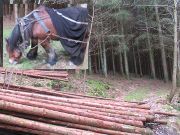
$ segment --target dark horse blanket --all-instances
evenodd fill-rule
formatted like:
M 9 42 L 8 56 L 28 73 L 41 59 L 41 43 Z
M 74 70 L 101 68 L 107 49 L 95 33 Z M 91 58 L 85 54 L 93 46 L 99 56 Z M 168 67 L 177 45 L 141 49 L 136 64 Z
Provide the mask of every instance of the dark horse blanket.
M 83 41 L 85 34 L 87 30 L 88 24 L 88 11 L 86 8 L 76 7 L 69 7 L 71 8 L 57 9 L 46 8 L 46 10 L 50 16 L 53 24 L 59 36 L 75 40 Z M 70 59 L 75 65 L 79 65 L 83 62 L 84 58 L 85 47 L 83 47 L 82 43 L 73 41 L 69 41 L 66 39 L 64 39 L 60 38 L 61 43 L 65 50 L 71 55 L 71 59 Z

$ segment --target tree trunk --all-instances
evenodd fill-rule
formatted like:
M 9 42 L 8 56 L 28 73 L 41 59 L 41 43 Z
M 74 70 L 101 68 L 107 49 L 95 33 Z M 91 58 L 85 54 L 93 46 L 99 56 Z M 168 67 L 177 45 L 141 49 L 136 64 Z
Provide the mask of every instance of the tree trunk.
M 139 43 L 137 46 L 138 59 L 139 67 L 140 73 L 140 77 L 142 77 L 143 76 L 142 69 L 141 59 L 139 51 Z
M 88 67 L 89 71 L 89 74 L 92 74 L 92 68 L 91 61 L 92 63 L 91 58 L 90 52 L 88 56 L 89 56 L 89 61 L 88 59 L 89 65 L 88 63 L 89 69 Z
M 120 69 L 122 76 L 124 76 L 123 63 L 122 55 L 120 51 L 119 56 Z M 120 44 L 119 45 L 120 47 Z
M 103 57 L 102 46 L 100 42 L 99 44 L 100 50 L 99 48 L 100 52 L 100 56 L 101 68 L 102 74 L 104 72 L 103 69 L 104 65 L 103 61 Z
M 178 34 L 177 29 L 178 31 L 178 26 L 177 22 L 178 24 L 177 9 L 177 2 L 178 1 L 174 0 L 174 57 L 173 66 L 173 70 L 172 85 L 173 87 L 170 93 L 169 98 L 169 102 L 171 102 L 176 92 L 177 88 L 177 68 L 178 62 L 177 60 L 178 56 L 177 52 L 178 54 Z
M 26 2 L 25 7 L 25 15 L 29 14 L 28 13 L 28 4 Z
M 100 48 L 98 48 L 98 55 L 97 53 L 98 57 L 98 70 L 100 74 L 101 72 L 101 59 Z
M 137 76 L 138 75 L 137 70 L 137 64 L 135 51 L 134 47 L 131 49 L 133 49 L 133 53 L 134 63 L 135 75 Z
M 105 77 L 107 77 L 107 62 L 106 53 L 106 49 L 104 41 L 104 37 L 102 37 L 103 39 L 101 40 L 103 40 L 102 44 L 103 50 L 103 61 L 104 65 L 103 69 Z
M 148 25 L 146 13 L 146 9 L 144 9 L 145 13 L 145 22 L 146 26 L 147 40 L 148 47 L 150 59 L 151 70 L 151 74 L 154 79 L 156 78 L 155 68 L 154 57 L 153 51 L 151 45 L 150 37 L 148 27 Z
M 24 4 L 20 4 L 19 11 L 19 16 L 22 17 L 23 17 L 25 12 L 24 8 Z
M 155 1 L 155 7 L 156 17 L 157 23 L 158 21 L 159 38 L 161 50 L 161 54 L 163 69 L 164 77 L 164 81 L 167 82 L 169 81 L 169 79 L 167 67 L 166 55 L 165 50 L 165 46 L 163 40 L 162 28 L 161 27 L 159 14 L 158 7 L 156 5 L 157 5 L 157 1 Z
M 125 71 L 127 79 L 129 79 L 129 72 L 128 59 L 126 46 L 126 42 L 124 36 L 124 27 L 122 23 L 121 25 L 121 31 L 123 36 L 122 41 L 123 39 L 122 43 L 123 41 L 123 47 L 124 57 L 125 67 Z
M 98 73 L 97 60 L 97 58 L 95 54 L 94 57 L 94 63 L 95 73 Z
M 113 71 L 113 75 L 115 75 L 116 71 L 115 67 L 115 63 L 114 50 L 114 46 L 112 44 L 112 61 Z
M 14 16 L 15 22 L 17 22 L 18 16 L 18 4 L 14 4 Z
M 180 87 L 180 44 L 178 44 L 178 56 L 177 60 L 178 58 L 178 63 L 177 76 L 177 83 L 178 81 L 177 86 Z
M 2 40 L 3 33 L 2 35 L 3 31 L 2 32 L 3 28 L 3 21 L 0 21 L 0 49 L 1 47 L 0 52 L 0 66 L 3 66 L 3 38 Z M 3 13 L 2 15 L 3 5 L 1 0 L 0 5 L 0 20 L 3 20 Z

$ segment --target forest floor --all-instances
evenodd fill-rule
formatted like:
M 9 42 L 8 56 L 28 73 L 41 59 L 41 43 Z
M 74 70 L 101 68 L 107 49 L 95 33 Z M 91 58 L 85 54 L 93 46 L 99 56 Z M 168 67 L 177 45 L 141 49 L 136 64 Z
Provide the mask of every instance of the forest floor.
M 69 82 L 55 81 L 44 79 L 33 79 L 33 78 L 17 76 L 17 77 L 13 76 L 8 82 L 8 83 L 26 86 L 42 87 L 46 87 L 58 90 L 59 91 L 63 91 L 81 94 L 115 99 L 119 100 L 134 101 L 144 101 L 151 105 L 152 110 L 157 110 L 173 112 L 180 112 L 180 107 L 179 98 L 177 95 L 174 100 L 172 105 L 166 104 L 166 100 L 169 93 L 171 89 L 171 83 L 165 83 L 159 80 L 154 80 L 147 78 L 131 78 L 129 81 L 125 78 L 119 76 L 118 74 L 114 76 L 110 75 L 106 78 L 100 75 L 87 75 L 85 81 L 82 74 L 78 76 L 71 74 L 69 77 Z M 175 118 L 173 117 L 168 120 L 170 121 L 168 126 L 156 126 L 152 129 L 154 129 L 154 135 L 179 135 L 174 129 L 180 129 L 180 118 Z M 43 49 L 38 50 L 43 52 L 38 56 L 38 61 L 30 61 L 25 58 L 23 58 L 21 63 L 18 68 L 27 68 L 25 69 L 31 68 L 43 61 L 41 60 L 45 59 L 45 54 Z M 12 29 L 13 24 L 12 21 L 5 20 L 4 25 L 3 38 L 8 37 Z M 5 52 L 5 40 L 4 43 L 4 65 L 9 67 L 7 55 Z M 0 73 L 0 82 L 4 82 L 4 77 Z M 60 48 L 59 51 L 61 53 Z
M 152 110 L 156 110 L 172 112 L 179 112 L 180 110 L 179 98 L 177 95 L 174 99 L 173 104 L 170 105 L 166 104 L 166 99 L 168 94 L 169 94 L 171 87 L 171 83 L 165 83 L 162 81 L 158 80 L 154 80 L 147 78 L 132 78 L 129 80 L 118 75 L 114 76 L 109 75 L 108 78 L 104 78 L 103 76 L 99 75 L 87 75 L 85 80 L 83 77 L 83 74 L 78 76 L 73 74 L 72 73 L 69 77 L 69 81 L 68 82 L 56 81 L 44 79 L 37 79 L 26 77 L 17 76 L 9 77 L 11 80 L 7 79 L 9 83 L 14 84 L 26 86 L 42 87 L 46 87 L 60 91 L 70 92 L 75 93 L 93 96 L 103 97 L 107 98 L 111 98 L 119 100 L 134 101 L 144 101 L 148 103 L 151 107 Z M 153 127 L 154 131 L 154 135 L 178 135 L 178 134 L 175 129 L 180 129 L 180 119 L 178 119 L 173 117 L 169 119 L 169 123 L 168 126 L 157 126 Z M 1 75 L 0 80 L 2 83 L 4 80 L 3 75 Z

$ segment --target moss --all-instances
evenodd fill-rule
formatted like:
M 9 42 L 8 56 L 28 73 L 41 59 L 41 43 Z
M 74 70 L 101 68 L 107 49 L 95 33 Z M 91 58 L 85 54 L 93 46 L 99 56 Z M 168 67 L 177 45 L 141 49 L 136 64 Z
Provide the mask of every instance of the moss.
M 166 104 L 166 105 L 163 106 L 163 109 L 166 111 L 171 111 L 175 109 L 171 106 Z
M 150 90 L 147 88 L 140 88 L 136 89 L 136 90 L 131 92 L 123 98 L 125 99 L 123 100 L 128 101 L 143 101 L 143 99 L 145 99 L 148 95 Z
M 42 87 L 44 86 L 40 83 L 36 82 L 32 85 L 35 87 Z
M 108 90 L 110 86 L 109 85 L 109 84 L 104 83 L 101 81 L 93 80 L 89 80 L 88 79 L 87 84 L 89 88 L 88 95 L 93 96 L 105 97 L 109 97 L 107 90 Z
M 68 91 L 73 89 L 73 86 L 68 82 L 59 81 L 55 80 L 51 80 L 51 81 L 47 83 L 47 86 L 53 89 L 64 91 L 67 91 L 68 89 Z

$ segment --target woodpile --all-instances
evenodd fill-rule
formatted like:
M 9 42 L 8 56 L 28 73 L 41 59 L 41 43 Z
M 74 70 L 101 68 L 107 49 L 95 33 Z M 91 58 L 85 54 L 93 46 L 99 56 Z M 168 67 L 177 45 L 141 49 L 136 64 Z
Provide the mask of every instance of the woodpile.
M 19 70 L 13 69 L 13 70 L 2 68 L 0 66 L 0 72 L 1 74 L 5 74 L 5 78 L 7 75 L 7 74 L 11 73 L 12 74 L 18 75 L 31 77 L 33 78 L 46 79 L 55 80 L 64 81 L 68 81 L 68 73 L 65 71 L 54 71 L 38 70 Z
M 9 85 L 8 89 L 2 82 L 0 85 L 0 128 L 15 131 L 27 132 L 29 133 L 43 135 L 60 135 L 64 134 L 73 135 L 99 135 L 103 134 L 116 135 L 133 135 L 148 134 L 152 134 L 152 131 L 148 128 L 145 127 L 145 124 L 150 123 L 162 124 L 166 124 L 166 120 L 158 120 L 155 114 L 171 116 L 175 116 L 179 114 L 163 112 L 155 112 L 150 110 L 150 106 L 145 103 L 141 102 L 131 102 L 119 101 L 108 99 L 99 98 L 60 92 L 54 90 L 50 90 L 46 88 L 25 87 L 21 87 L 14 85 Z

